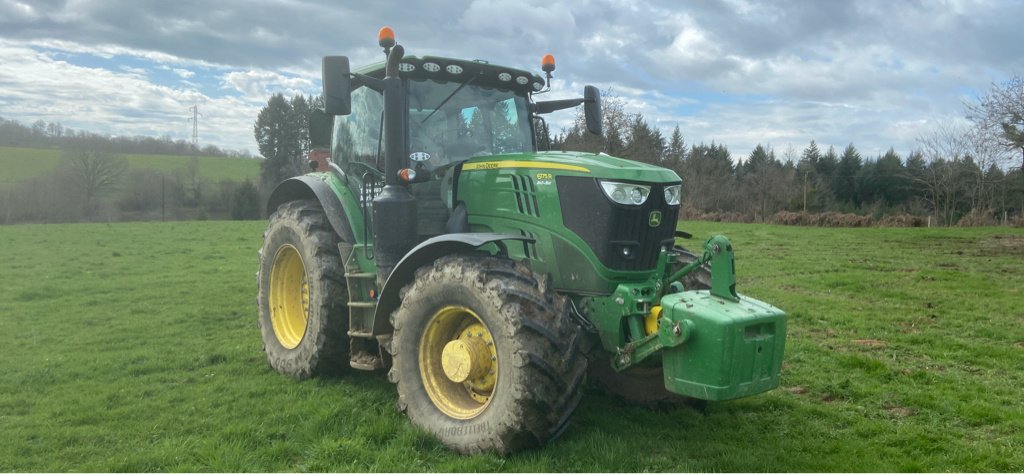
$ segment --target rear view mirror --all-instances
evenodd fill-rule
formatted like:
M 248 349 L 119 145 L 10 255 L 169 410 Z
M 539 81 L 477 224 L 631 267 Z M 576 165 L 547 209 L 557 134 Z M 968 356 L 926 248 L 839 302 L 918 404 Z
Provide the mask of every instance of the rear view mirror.
M 602 135 L 602 113 L 600 96 L 600 92 L 595 86 L 587 85 L 584 89 L 584 111 L 587 128 L 589 132 L 599 136 Z
M 322 77 L 324 101 L 326 114 L 333 116 L 342 115 L 347 115 L 351 113 L 351 85 L 349 59 L 344 56 L 324 56 L 322 66 Z

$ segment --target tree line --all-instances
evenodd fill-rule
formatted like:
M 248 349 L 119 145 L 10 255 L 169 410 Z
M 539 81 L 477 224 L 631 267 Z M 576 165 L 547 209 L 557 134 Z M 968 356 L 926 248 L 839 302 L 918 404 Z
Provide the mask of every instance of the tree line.
M 84 146 L 91 147 L 98 143 L 102 143 L 102 148 L 118 154 L 153 154 L 186 156 L 195 155 L 229 157 L 254 158 L 247 150 L 239 151 L 225 149 L 209 144 L 200 148 L 185 140 L 174 140 L 168 136 L 158 137 L 136 136 L 118 136 L 114 137 L 83 130 L 78 130 L 67 127 L 58 122 L 47 122 L 38 120 L 29 125 L 0 117 L 0 146 L 35 148 L 74 148 Z
M 538 143 L 550 143 L 551 149 L 598 152 L 673 169 L 683 180 L 684 216 L 694 218 L 730 213 L 735 220 L 766 222 L 785 211 L 813 213 L 836 212 L 869 215 L 877 219 L 885 215 L 902 214 L 933 217 L 936 224 L 957 225 L 995 224 L 1011 221 L 1024 225 L 1024 160 L 1019 168 L 1010 165 L 1016 152 L 1024 158 L 1024 102 L 1021 79 L 1015 78 L 1007 83 L 994 85 L 992 91 L 967 108 L 973 125 L 941 124 L 918 138 L 918 147 L 903 156 L 892 148 L 878 156 L 865 156 L 851 143 L 840 151 L 831 146 L 824 150 L 813 140 L 799 152 L 790 146 L 780 154 L 774 148 L 759 143 L 747 156 L 733 156 L 726 145 L 712 142 L 687 145 L 678 125 L 667 138 L 640 113 L 625 112 L 622 100 L 606 93 L 602 103 L 604 135 L 600 137 L 587 133 L 581 110 L 570 127 Z
M 61 164 L 52 171 L 17 183 L 3 182 L 0 191 L 0 224 L 105 221 L 225 219 L 259 219 L 262 215 L 262 200 L 255 182 L 231 180 L 210 181 L 201 174 L 202 159 L 193 156 L 185 166 L 168 173 L 151 169 L 133 169 L 107 140 L 86 137 L 61 150 Z

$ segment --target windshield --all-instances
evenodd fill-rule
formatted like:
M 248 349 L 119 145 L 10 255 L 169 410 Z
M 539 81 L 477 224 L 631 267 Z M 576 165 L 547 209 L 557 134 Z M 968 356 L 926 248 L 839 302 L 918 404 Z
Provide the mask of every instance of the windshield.
M 442 83 L 426 80 L 409 80 L 409 98 L 410 154 L 423 163 L 430 170 L 476 156 L 516 153 L 532 151 L 533 147 L 526 106 L 526 98 L 510 91 L 478 86 L 471 83 Z

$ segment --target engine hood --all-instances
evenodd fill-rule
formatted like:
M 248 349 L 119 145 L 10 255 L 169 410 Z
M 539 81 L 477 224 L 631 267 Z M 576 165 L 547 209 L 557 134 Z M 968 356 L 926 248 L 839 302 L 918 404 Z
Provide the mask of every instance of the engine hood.
M 671 170 L 657 166 L 615 157 L 601 153 L 597 154 L 580 152 L 538 152 L 474 157 L 464 162 L 462 168 L 465 171 L 521 168 L 536 170 L 551 170 L 552 174 L 590 175 L 596 178 L 655 183 L 677 183 L 681 181 L 678 175 Z

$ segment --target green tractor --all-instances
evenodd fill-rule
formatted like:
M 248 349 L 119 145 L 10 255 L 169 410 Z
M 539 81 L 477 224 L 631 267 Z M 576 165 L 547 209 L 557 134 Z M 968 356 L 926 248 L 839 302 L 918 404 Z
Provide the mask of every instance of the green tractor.
M 536 123 L 542 114 L 583 104 L 588 132 L 601 134 L 600 95 L 589 85 L 580 99 L 536 101 L 549 87 L 555 60 L 548 55 L 541 64 L 546 77 L 477 60 L 407 56 L 386 27 L 379 36 L 387 61 L 351 72 L 346 56 L 323 58 L 324 110 L 310 117 L 313 146 L 330 147 L 330 160 L 317 171 L 281 182 L 270 197 L 259 271 L 259 318 L 265 354 L 276 371 L 299 379 L 351 369 L 385 371 L 398 390 L 398 407 L 416 424 L 456 451 L 507 453 L 552 442 L 565 430 L 588 378 L 623 398 L 649 404 L 688 400 L 727 401 L 778 387 L 787 319 L 777 307 L 736 293 L 733 248 L 724 236 L 712 236 L 697 254 L 676 246 L 680 199 L 681 179 L 671 170 L 601 154 L 538 151 Z

